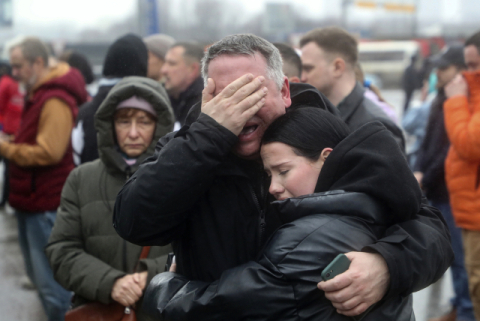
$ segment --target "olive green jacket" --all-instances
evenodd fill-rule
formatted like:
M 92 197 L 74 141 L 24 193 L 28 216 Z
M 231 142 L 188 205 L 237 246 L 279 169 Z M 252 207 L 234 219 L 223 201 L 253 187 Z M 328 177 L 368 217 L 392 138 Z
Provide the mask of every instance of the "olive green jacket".
M 161 85 L 150 79 L 139 77 L 127 77 L 118 83 L 110 92 L 98 110 L 95 116 L 100 159 L 81 165 L 71 172 L 62 190 L 61 201 L 56 220 L 46 250 L 56 280 L 65 288 L 75 293 L 74 306 L 90 301 L 108 303 L 112 301 L 111 292 L 115 281 L 129 273 L 134 273 L 142 248 L 125 241 L 116 233 L 112 225 L 113 208 L 117 194 L 131 174 L 135 172 L 141 162 L 153 153 L 157 140 L 173 129 L 174 119 L 173 112 L 167 94 Z M 128 166 L 119 152 L 115 141 L 113 119 L 117 104 L 133 95 L 139 96 L 150 102 L 156 111 L 158 116 L 154 138 L 147 151 L 139 157 L 135 165 Z M 148 271 L 147 285 L 156 274 L 164 271 L 166 256 L 171 250 L 170 246 L 152 247 L 147 259 L 142 259 L 136 271 Z

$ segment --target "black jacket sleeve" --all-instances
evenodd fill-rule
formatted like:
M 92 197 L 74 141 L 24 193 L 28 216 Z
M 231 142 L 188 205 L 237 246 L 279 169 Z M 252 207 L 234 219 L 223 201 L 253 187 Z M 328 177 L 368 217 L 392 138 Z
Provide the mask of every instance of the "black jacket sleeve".
M 190 126 L 185 126 L 177 132 L 170 134 L 158 141 L 155 155 L 146 160 L 129 180 L 119 193 L 116 200 L 113 219 L 114 226 L 118 234 L 129 242 L 140 245 L 167 245 L 181 235 L 186 220 L 191 212 L 189 211 L 208 190 L 213 180 L 215 168 L 221 163 L 237 141 L 238 137 L 205 114 L 201 114 L 198 120 Z
M 441 214 L 436 208 L 427 205 L 425 200 L 419 213 L 411 220 L 394 225 L 385 232 L 385 237 L 362 250 L 376 252 L 383 256 L 388 266 L 390 274 L 390 286 L 386 297 L 396 295 L 407 295 L 424 288 L 438 280 L 453 262 L 454 255 L 451 247 L 449 231 Z
M 158 320 L 201 320 L 206 321 L 213 320 L 273 320 L 277 319 L 288 320 L 296 320 L 295 297 L 292 287 L 283 276 L 273 266 L 271 270 L 255 262 L 250 262 L 241 266 L 225 271 L 219 280 L 209 283 L 198 281 L 191 281 L 175 273 L 164 273 L 156 275 L 146 290 L 142 308 L 143 312 Z
M 211 283 L 191 281 L 175 273 L 164 273 L 156 276 L 146 289 L 143 305 L 143 311 L 158 320 L 266 320 L 298 320 L 300 314 L 304 320 L 314 317 L 320 320 L 345 321 L 351 319 L 336 313 L 335 309 L 316 286 L 323 268 L 334 259 L 337 254 L 357 250 L 375 239 L 373 233 L 359 222 L 348 218 L 322 217 L 304 218 L 283 226 L 271 239 L 257 262 L 251 262 L 225 271 L 218 280 Z

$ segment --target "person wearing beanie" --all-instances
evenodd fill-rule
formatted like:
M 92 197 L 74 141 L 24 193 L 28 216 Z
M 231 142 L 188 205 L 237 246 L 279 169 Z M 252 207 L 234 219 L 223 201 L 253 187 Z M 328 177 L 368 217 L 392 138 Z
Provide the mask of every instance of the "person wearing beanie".
M 155 34 L 144 38 L 143 40 L 148 50 L 148 66 L 147 77 L 155 80 L 160 81 L 162 77 L 160 71 L 165 61 L 165 57 L 168 50 L 175 42 L 174 38 L 170 36 L 163 34 Z
M 95 160 L 99 157 L 97 147 L 97 134 L 94 127 L 94 116 L 97 110 L 107 96 L 111 89 L 123 78 L 129 76 L 137 76 L 146 77 L 148 65 L 148 50 L 141 38 L 133 34 L 128 34 L 117 39 L 109 48 L 106 55 L 103 68 L 103 76 L 99 81 L 99 87 L 97 95 L 89 102 L 83 105 L 80 109 L 77 120 L 77 124 L 72 133 L 72 140 L 74 151 L 74 160 L 76 165 Z

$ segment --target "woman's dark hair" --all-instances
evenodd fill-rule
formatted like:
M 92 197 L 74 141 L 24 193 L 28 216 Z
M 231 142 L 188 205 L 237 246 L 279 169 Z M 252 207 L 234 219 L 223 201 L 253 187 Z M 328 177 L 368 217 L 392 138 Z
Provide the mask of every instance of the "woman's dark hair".
M 351 133 L 348 126 L 338 117 L 322 109 L 310 107 L 302 107 L 285 114 L 275 120 L 268 128 L 264 134 L 262 140 L 262 144 L 266 144 L 274 142 L 280 142 L 285 144 L 291 146 L 296 154 L 314 161 L 318 160 L 323 149 L 328 147 L 333 148 L 347 136 Z

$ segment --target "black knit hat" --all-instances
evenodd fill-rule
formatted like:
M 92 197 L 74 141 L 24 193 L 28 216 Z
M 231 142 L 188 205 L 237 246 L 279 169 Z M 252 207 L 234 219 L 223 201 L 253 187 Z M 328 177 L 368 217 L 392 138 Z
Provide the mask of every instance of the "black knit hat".
M 115 77 L 138 76 L 146 77 L 147 73 L 148 59 L 148 52 L 146 47 L 141 38 L 133 34 L 128 34 L 121 37 L 114 42 L 109 48 L 105 60 L 103 68 L 103 75 L 106 77 Z

